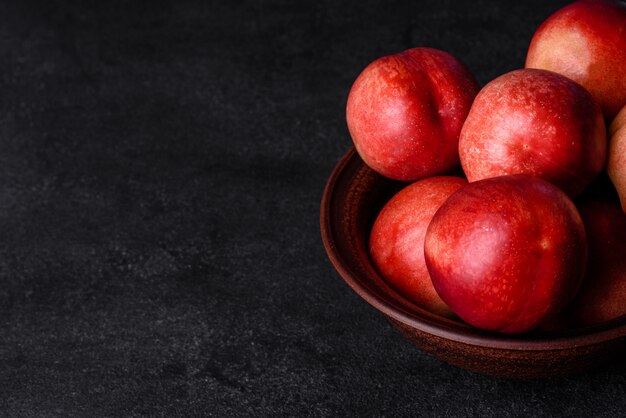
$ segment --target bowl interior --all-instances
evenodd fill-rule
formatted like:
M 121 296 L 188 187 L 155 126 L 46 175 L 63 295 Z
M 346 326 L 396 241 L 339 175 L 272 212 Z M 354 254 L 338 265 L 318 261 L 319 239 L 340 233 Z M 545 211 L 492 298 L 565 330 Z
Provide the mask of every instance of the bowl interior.
M 348 285 L 364 299 L 391 319 L 411 328 L 439 337 L 466 344 L 511 350 L 551 350 L 600 343 L 615 339 L 623 339 L 626 335 L 626 317 L 591 327 L 550 333 L 538 331 L 514 336 L 500 334 L 477 329 L 459 320 L 448 319 L 429 312 L 413 304 L 389 286 L 376 270 L 369 255 L 368 244 L 370 230 L 377 215 L 387 201 L 406 184 L 388 179 L 378 174 L 365 165 L 353 147 L 337 165 L 326 185 L 321 206 L 321 226 L 322 238 L 331 262 Z

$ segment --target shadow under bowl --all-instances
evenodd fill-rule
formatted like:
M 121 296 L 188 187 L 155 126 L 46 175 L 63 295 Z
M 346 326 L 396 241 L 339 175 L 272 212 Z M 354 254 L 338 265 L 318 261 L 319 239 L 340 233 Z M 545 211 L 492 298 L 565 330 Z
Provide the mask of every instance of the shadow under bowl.
M 480 330 L 460 321 L 445 318 L 429 312 L 413 304 L 389 286 L 376 270 L 371 260 L 368 249 L 369 234 L 375 218 L 386 202 L 406 184 L 385 178 L 368 168 L 352 147 L 339 162 L 328 180 L 321 202 L 320 220 L 322 239 L 330 261 L 347 284 L 366 301 L 384 314 L 392 325 L 403 335 L 423 350 L 448 363 L 477 373 L 507 378 L 545 378 L 573 374 L 601 366 L 623 353 L 626 342 L 626 320 L 622 318 L 597 326 L 551 333 L 540 332 L 511 336 Z

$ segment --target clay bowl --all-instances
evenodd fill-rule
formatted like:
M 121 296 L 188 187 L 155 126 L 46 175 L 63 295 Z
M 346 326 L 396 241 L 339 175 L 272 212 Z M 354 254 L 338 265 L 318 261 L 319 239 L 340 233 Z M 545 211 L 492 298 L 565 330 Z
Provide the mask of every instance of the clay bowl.
M 382 177 L 367 167 L 352 148 L 336 166 L 327 183 L 321 203 L 321 234 L 328 256 L 340 275 L 350 287 L 366 301 L 385 315 L 391 324 L 403 335 L 425 351 L 446 362 L 479 373 L 508 378 L 546 378 L 576 373 L 603 365 L 622 353 L 626 343 L 626 318 L 621 318 L 598 326 L 557 333 L 538 332 L 516 336 L 510 336 L 479 330 L 462 322 L 441 317 L 417 307 L 388 286 L 372 264 L 367 247 L 370 229 L 378 212 L 393 194 L 405 185 Z

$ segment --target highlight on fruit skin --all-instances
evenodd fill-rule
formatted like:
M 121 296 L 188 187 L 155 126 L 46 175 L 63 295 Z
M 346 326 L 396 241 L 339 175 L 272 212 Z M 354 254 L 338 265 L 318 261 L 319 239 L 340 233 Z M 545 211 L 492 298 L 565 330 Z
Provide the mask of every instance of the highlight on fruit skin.
M 349 93 L 346 109 L 346 119 L 349 131 L 357 151 L 365 163 L 375 171 L 389 178 L 408 182 L 435 175 L 448 173 L 459 166 L 458 147 L 459 134 L 473 100 L 479 89 L 479 84 L 466 66 L 449 53 L 434 48 L 413 48 L 403 52 L 382 57 L 369 64 L 356 79 Z

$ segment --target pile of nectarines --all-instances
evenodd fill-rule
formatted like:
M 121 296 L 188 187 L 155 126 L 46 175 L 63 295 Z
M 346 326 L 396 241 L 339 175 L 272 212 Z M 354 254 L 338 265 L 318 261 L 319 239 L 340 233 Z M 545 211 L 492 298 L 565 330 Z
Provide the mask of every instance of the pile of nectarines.
M 580 0 L 555 12 L 538 28 L 530 44 L 524 68 L 499 76 L 481 88 L 469 69 L 454 56 L 433 48 L 415 48 L 375 60 L 361 72 L 350 90 L 346 111 L 348 129 L 362 161 L 382 175 L 408 184 L 381 209 L 370 235 L 370 255 L 379 272 L 397 291 L 419 306 L 440 315 L 459 318 L 476 327 L 506 333 L 520 333 L 551 324 L 581 326 L 599 323 L 626 315 L 626 4 L 611 0 Z

